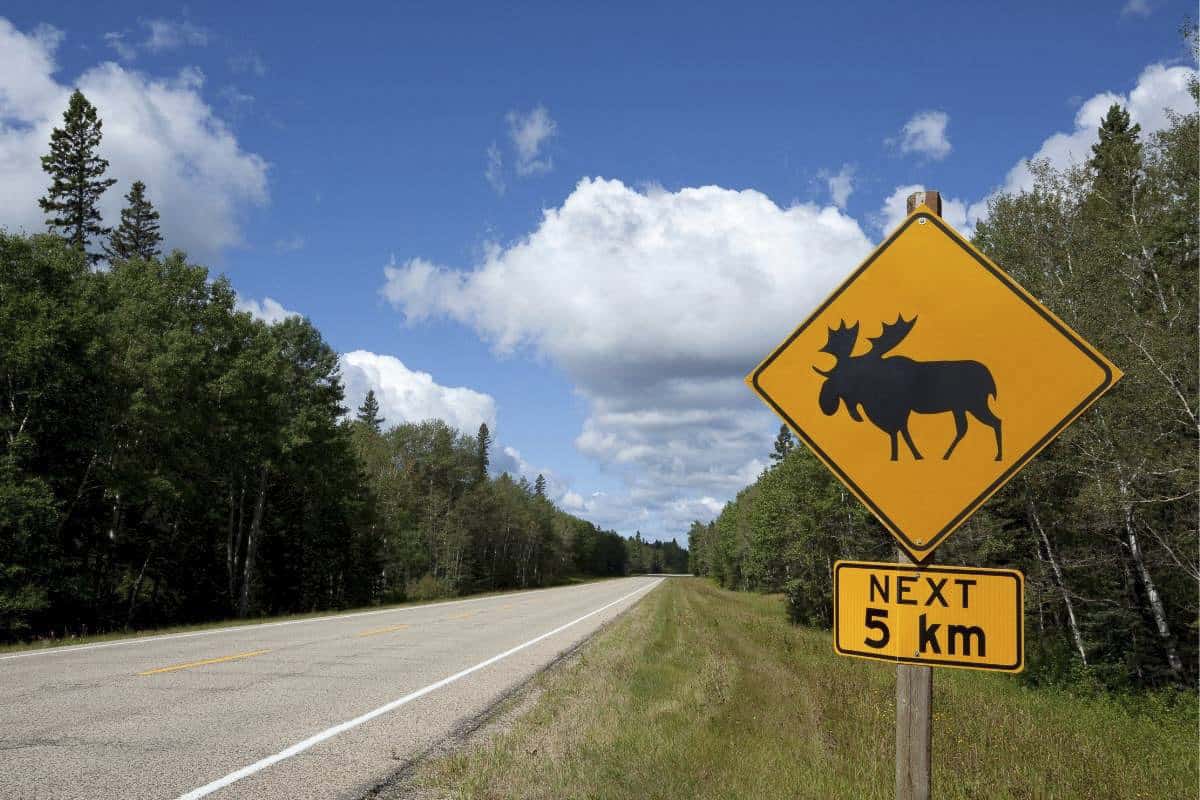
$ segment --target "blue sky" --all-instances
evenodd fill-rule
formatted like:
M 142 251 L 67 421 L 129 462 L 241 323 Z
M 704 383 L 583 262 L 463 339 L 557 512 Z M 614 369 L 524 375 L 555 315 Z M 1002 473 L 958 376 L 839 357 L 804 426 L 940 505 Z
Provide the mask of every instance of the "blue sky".
M 1163 105 L 1182 108 L 1187 55 L 1177 30 L 1194 4 L 1161 0 L 1110 3 L 894 4 L 605 4 L 586 11 L 561 3 L 528 5 L 516 13 L 498 5 L 380 3 L 301 9 L 289 4 L 8 3 L 0 26 L 0 176 L 10 188 L 0 203 L 0 226 L 34 231 L 41 222 L 33 200 L 43 188 L 36 160 L 73 84 L 81 85 L 100 108 L 119 196 L 139 176 L 162 211 L 168 240 L 229 277 L 252 308 L 305 313 L 344 354 L 351 399 L 376 385 L 393 420 L 435 413 L 465 427 L 494 421 L 504 467 L 548 474 L 561 505 L 606 526 L 664 537 L 683 536 L 689 518 L 708 518 L 762 467 L 778 422 L 740 386 L 740 379 L 881 236 L 908 186 L 925 183 L 952 198 L 946 218 L 968 231 L 993 191 L 1028 185 L 1020 164 L 1037 153 L 1061 165 L 1085 154 L 1097 110 L 1114 99 L 1130 103 L 1145 129 L 1161 126 Z

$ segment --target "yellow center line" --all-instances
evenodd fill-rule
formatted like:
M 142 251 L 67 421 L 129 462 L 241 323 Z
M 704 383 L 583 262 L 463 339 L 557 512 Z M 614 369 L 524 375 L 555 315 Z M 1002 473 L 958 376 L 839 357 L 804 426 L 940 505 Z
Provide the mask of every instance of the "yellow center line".
M 138 673 L 139 677 L 172 672 L 202 666 L 249 658 L 269 653 L 270 649 L 258 650 L 221 657 L 178 664 L 145 671 Z
M 380 628 L 364 630 L 355 635 L 359 637 L 364 637 L 388 633 L 394 632 L 406 629 L 411 626 L 407 624 L 399 624 Z
M 448 619 L 453 620 L 460 620 L 468 618 L 472 616 L 477 612 L 472 611 L 461 614 L 449 617 Z

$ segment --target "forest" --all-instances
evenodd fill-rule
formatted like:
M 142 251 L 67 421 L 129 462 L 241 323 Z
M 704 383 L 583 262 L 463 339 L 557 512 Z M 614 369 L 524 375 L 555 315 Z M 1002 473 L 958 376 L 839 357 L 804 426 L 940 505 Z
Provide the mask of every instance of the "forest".
M 1035 161 L 1036 185 L 1029 191 L 996 197 L 974 232 L 974 244 L 1124 370 L 1126 377 L 937 550 L 938 563 L 1020 568 L 1026 575 L 1027 682 L 1128 690 L 1196 683 L 1198 651 L 1197 470 L 1198 235 L 1198 115 L 1172 115 L 1167 130 L 1145 137 L 1123 108 L 1114 104 L 1105 116 L 1087 162 L 1063 171 Z M 831 623 L 831 566 L 836 559 L 895 560 L 891 536 L 785 428 L 780 429 L 769 467 L 710 523 L 695 522 L 688 533 L 692 570 L 734 589 L 786 593 L 790 615 L 797 623 L 828 628 Z M 1200 90 L 1193 80 L 1191 94 L 1200 103 Z
M 0 642 L 389 603 L 511 588 L 546 586 L 576 578 L 686 569 L 688 553 L 676 545 L 627 538 L 565 513 L 547 497 L 544 477 L 532 481 L 490 471 L 491 431 L 460 432 L 437 420 L 388 424 L 372 391 L 352 416 L 345 407 L 337 354 L 307 319 L 292 318 L 270 325 L 236 309 L 232 285 L 177 250 L 163 256 L 158 214 L 142 181 L 131 184 L 118 227 L 105 228 L 96 202 L 115 183 L 99 153 L 103 124 L 96 108 L 76 90 L 42 162 L 49 179 L 48 193 L 38 201 L 47 216 L 47 234 L 0 233 Z

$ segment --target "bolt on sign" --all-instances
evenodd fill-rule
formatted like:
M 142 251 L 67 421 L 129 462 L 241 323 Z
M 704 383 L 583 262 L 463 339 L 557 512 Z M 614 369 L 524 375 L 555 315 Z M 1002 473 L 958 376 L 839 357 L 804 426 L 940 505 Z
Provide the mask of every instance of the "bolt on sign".
M 842 655 L 902 663 L 1016 672 L 1024 668 L 1023 574 L 1014 570 L 931 566 L 919 568 L 905 564 L 839 561 L 834 565 L 834 650 Z
M 1120 370 L 931 211 L 922 205 L 843 282 L 823 304 L 748 376 L 747 383 L 878 518 L 915 562 L 927 561 L 936 547 L 1122 376 Z

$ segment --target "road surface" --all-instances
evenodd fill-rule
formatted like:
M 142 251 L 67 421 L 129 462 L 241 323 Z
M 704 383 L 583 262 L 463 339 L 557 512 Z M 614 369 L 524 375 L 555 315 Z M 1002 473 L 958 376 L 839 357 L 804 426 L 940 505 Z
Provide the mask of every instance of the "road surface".
M 342 615 L 0 655 L 0 797 L 25 800 L 171 798 L 359 798 L 462 725 L 482 713 L 513 688 L 643 597 L 663 578 L 629 578 L 581 585 Z

